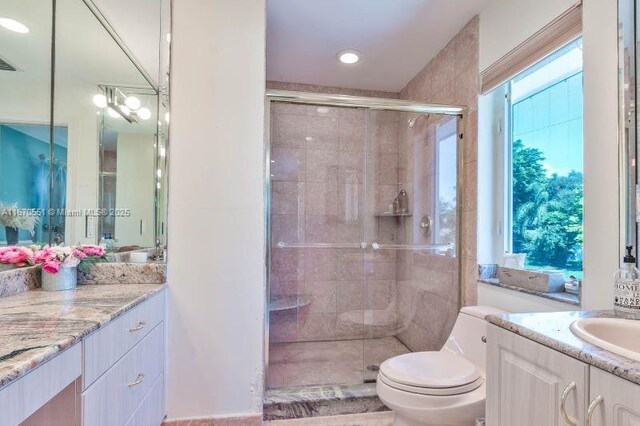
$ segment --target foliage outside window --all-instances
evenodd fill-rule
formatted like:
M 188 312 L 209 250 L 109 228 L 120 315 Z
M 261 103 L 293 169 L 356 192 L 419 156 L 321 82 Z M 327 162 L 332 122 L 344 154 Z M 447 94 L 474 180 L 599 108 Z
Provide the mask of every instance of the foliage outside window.
M 507 222 L 507 247 L 514 253 L 527 253 L 526 269 L 562 270 L 565 274 L 582 278 L 583 215 L 583 170 L 582 43 L 578 39 L 531 67 L 510 82 L 510 92 L 507 97 L 510 122 L 509 143 L 510 188 L 508 212 L 510 216 Z

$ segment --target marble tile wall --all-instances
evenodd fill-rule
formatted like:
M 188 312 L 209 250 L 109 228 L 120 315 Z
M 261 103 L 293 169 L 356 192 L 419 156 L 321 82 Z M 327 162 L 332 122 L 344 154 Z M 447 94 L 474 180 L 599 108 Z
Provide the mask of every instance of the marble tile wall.
M 401 99 L 467 106 L 467 113 L 464 120 L 464 162 L 463 213 L 461 217 L 463 265 L 461 271 L 464 291 L 462 303 L 467 306 L 477 303 L 477 277 L 478 271 L 476 255 L 477 177 L 477 131 L 478 61 L 478 17 L 475 17 L 416 75 L 400 93 Z M 413 351 L 438 349 L 448 336 L 457 316 L 458 299 L 456 258 L 429 253 L 413 252 L 401 254 L 398 263 L 398 311 L 401 316 L 403 327 L 397 337 Z M 430 118 L 426 120 L 421 118 L 413 129 L 413 138 L 404 138 L 408 145 L 401 148 L 400 167 L 402 180 L 407 187 L 413 182 L 425 181 L 424 188 L 429 192 L 435 180 L 428 176 L 433 176 L 434 152 L 434 129 L 440 119 Z M 433 206 L 428 204 L 436 198 L 427 193 L 423 198 L 425 202 L 417 200 L 414 218 L 423 214 L 433 214 Z M 421 163 L 414 160 L 425 158 Z
M 391 222 L 379 225 L 373 221 L 374 212 L 391 203 L 397 192 L 397 116 L 383 113 L 378 117 L 368 117 L 364 109 L 323 107 L 295 104 L 273 103 L 271 113 L 271 220 L 272 237 L 270 297 L 293 301 L 292 308 L 270 312 L 270 341 L 278 342 L 352 339 L 389 336 L 395 333 L 396 272 L 395 253 L 375 253 L 363 251 L 360 247 L 365 227 L 375 230 L 380 242 L 393 242 L 396 231 Z M 381 142 L 376 145 L 374 155 L 365 156 L 365 141 L 368 131 Z M 363 323 L 368 310 L 375 310 L 375 323 L 368 326 Z M 365 186 L 365 169 L 379 172 L 366 181 L 375 183 Z M 329 244 L 327 248 L 295 247 L 301 244 Z M 369 168 L 368 161 L 381 163 L 381 167 Z M 281 242 L 294 247 L 279 247 Z

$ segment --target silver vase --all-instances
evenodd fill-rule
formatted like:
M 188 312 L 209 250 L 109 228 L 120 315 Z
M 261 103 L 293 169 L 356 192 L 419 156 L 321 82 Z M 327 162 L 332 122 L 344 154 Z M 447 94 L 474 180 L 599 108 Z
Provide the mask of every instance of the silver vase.
M 75 289 L 77 284 L 77 267 L 60 267 L 59 271 L 53 275 L 42 270 L 42 289 L 46 291 L 55 291 Z
M 11 270 L 16 269 L 16 266 L 13 264 L 1 264 L 0 262 L 0 272 L 10 271 Z

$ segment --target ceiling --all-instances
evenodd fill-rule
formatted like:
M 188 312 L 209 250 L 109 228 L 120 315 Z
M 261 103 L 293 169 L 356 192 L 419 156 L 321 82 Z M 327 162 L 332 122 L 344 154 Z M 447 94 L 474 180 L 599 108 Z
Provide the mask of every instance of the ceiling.
M 57 0 L 56 62 L 56 82 L 63 84 L 102 84 L 106 83 L 142 87 L 150 87 L 126 55 L 114 41 L 81 0 Z M 35 83 L 41 82 L 48 83 L 50 76 L 51 11 L 49 7 L 42 7 L 42 0 L 24 0 L 18 1 L 0 0 L 2 14 L 26 24 L 31 31 L 27 34 L 17 34 L 0 28 L 0 55 L 17 68 L 18 72 L 0 74 L 3 79 L 11 79 L 15 81 Z
M 487 4 L 489 0 L 332 0 L 312 1 L 290 0 L 267 0 L 267 80 L 352 88 L 398 92 L 454 37 L 461 28 Z M 361 61 L 353 65 L 342 64 L 335 59 L 338 52 L 346 49 L 355 49 L 361 52 Z

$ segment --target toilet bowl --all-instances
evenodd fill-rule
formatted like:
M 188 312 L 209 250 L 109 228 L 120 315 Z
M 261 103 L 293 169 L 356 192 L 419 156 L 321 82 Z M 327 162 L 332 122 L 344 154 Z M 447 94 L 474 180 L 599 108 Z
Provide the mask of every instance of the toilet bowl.
M 409 353 L 388 359 L 381 364 L 377 380 L 377 393 L 382 402 L 395 412 L 394 426 L 473 426 L 477 418 L 484 417 L 486 389 L 485 383 L 486 347 L 486 328 L 484 317 L 490 314 L 504 313 L 504 311 L 487 306 L 462 307 L 451 333 L 442 349 L 438 351 Z

